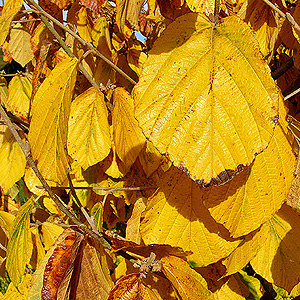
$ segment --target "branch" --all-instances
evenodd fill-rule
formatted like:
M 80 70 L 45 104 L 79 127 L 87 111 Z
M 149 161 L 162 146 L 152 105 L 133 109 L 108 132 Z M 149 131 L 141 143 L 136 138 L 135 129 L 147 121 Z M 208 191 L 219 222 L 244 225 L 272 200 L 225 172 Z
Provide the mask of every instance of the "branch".
M 60 27 L 65 31 L 66 31 L 75 38 L 83 45 L 87 47 L 93 54 L 99 57 L 103 60 L 109 65 L 117 72 L 133 84 L 135 85 L 136 81 L 134 80 L 122 70 L 118 67 L 111 61 L 96 49 L 92 44 L 87 42 L 83 39 L 77 34 L 66 26 L 64 25 L 45 11 L 33 0 L 25 0 L 26 3 L 31 7 L 32 7 L 37 10 L 36 12 L 41 18 L 42 20 L 42 16 L 46 17 L 50 20 L 55 24 Z
M 154 189 L 157 187 L 116 187 L 118 188 L 110 187 L 94 187 L 90 186 L 88 187 L 73 187 L 74 190 L 78 189 L 81 190 L 95 190 L 112 191 L 138 191 L 148 189 Z M 73 189 L 70 187 L 66 186 L 62 186 L 58 187 L 50 186 L 51 189 Z M 35 187 L 41 189 L 44 187 L 42 186 L 37 186 Z
M 21 138 L 15 129 L 13 124 L 6 113 L 1 104 L 0 106 L 0 114 L 18 143 L 22 150 L 28 163 L 31 167 L 42 184 L 43 188 L 47 191 L 50 197 L 55 203 L 59 209 L 69 217 L 75 225 L 82 229 L 85 233 L 89 235 L 100 243 L 100 244 L 109 249 L 111 249 L 111 245 L 101 236 L 95 233 L 77 219 L 76 216 L 71 213 L 58 198 L 54 193 L 44 178 L 41 174 L 33 160 L 29 147 L 28 140 L 25 145 Z
M 296 30 L 300 31 L 300 27 L 297 22 L 296 22 L 291 14 L 287 12 L 287 13 L 282 12 L 282 11 L 271 2 L 268 0 L 263 0 L 264 2 L 274 10 L 279 13 L 279 15 L 287 20 Z

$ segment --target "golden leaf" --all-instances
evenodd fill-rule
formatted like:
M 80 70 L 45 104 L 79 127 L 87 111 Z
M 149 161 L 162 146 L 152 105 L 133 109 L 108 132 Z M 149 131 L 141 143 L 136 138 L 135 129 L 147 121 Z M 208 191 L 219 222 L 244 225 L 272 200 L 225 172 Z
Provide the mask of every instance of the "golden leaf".
M 13 222 L 13 226 L 11 232 L 11 237 L 9 240 L 7 247 L 7 254 L 6 269 L 13 284 L 17 287 L 21 282 L 24 275 L 25 270 L 25 266 L 29 263 L 31 255 L 32 255 L 33 245 L 29 228 L 30 228 L 30 213 L 33 207 L 34 203 L 31 197 L 19 210 L 16 217 Z
M 29 291 L 31 284 L 31 276 L 30 274 L 26 274 L 23 278 L 22 281 L 18 287 L 18 288 L 15 287 L 11 281 L 10 285 L 8 287 L 6 292 L 2 298 L 0 298 L 2 300 L 12 300 L 10 299 L 19 300 L 27 300 L 27 295 Z
M 30 81 L 24 76 L 23 76 L 18 75 L 13 77 L 9 84 L 8 93 L 7 106 L 10 111 L 25 121 L 26 121 L 28 117 L 30 101 L 32 90 L 32 86 Z
M 0 100 L 1 104 L 5 106 L 5 107 L 7 106 L 8 90 L 7 86 L 7 82 L 5 78 L 0 76 Z
M 215 1 L 213 0 L 186 0 L 187 4 L 192 11 L 194 12 L 203 13 L 209 16 L 210 12 L 212 15 L 214 12 Z M 222 4 L 223 1 L 222 0 L 220 4 Z
M 45 247 L 45 250 L 48 251 L 50 247 L 54 244 L 57 239 L 63 232 L 64 231 L 62 227 L 52 223 L 48 222 L 43 222 L 42 227 L 43 239 Z
M 16 13 L 21 9 L 23 2 L 23 0 L 6 0 L 3 7 L 2 13 L 0 17 L 0 45 L 3 45 L 7 36 L 9 32 L 9 29 L 11 25 L 11 21 L 12 21 Z
M 300 258 L 298 254 L 300 250 L 300 228 L 299 215 L 291 208 L 284 204 L 280 210 L 273 217 L 269 222 L 269 231 L 267 239 L 263 244 L 260 250 L 255 257 L 251 260 L 251 264 L 254 270 L 269 282 L 281 287 L 290 292 L 295 285 L 299 283 L 300 273 Z
M 166 277 L 171 281 L 173 285 L 176 289 L 183 300 L 213 299 L 212 293 L 208 289 L 207 284 L 203 277 L 189 266 L 189 264 L 182 259 L 175 256 L 166 256 L 161 259 L 162 266 L 162 270 Z
M 9 129 L 6 125 L 0 125 L 0 135 L 1 139 L 0 146 L 0 185 L 4 190 L 5 194 L 11 186 L 12 187 L 14 183 L 20 179 L 24 174 L 25 171 L 26 161 L 25 157 L 20 147 L 14 137 L 11 133 Z
M 10 213 L 4 211 L 0 211 L 0 222 L 1 228 L 2 226 L 9 235 L 10 235 L 12 231 L 13 222 L 15 218 L 15 216 Z
M 37 161 L 37 166 L 44 177 L 46 179 L 61 183 L 65 180 L 69 166 L 66 150 L 67 146 L 67 124 L 69 116 L 71 103 L 77 72 L 77 58 L 67 58 L 57 65 L 52 71 L 39 88 L 34 98 L 32 108 L 32 116 L 28 138 L 30 143 L 33 159 Z
M 267 65 L 262 59 L 258 46 L 249 27 L 236 17 L 227 17 L 223 23 L 213 28 L 210 22 L 201 15 L 189 14 L 178 18 L 166 29 L 150 51 L 139 81 L 134 90 L 135 108 L 135 114 L 144 133 L 153 143 L 161 153 L 167 153 L 177 167 L 186 168 L 190 173 L 192 179 L 207 182 L 226 169 L 236 170 L 239 164 L 247 165 L 251 163 L 256 155 L 268 146 L 277 120 L 278 100 L 278 92 Z
M 30 229 L 32 237 L 33 245 L 33 253 L 30 262 L 31 266 L 33 269 L 37 269 L 37 268 L 44 257 L 45 255 L 45 250 L 42 244 L 39 232 L 38 227 L 32 227 Z
M 196 262 L 197 266 L 204 266 L 215 262 L 224 257 L 228 256 L 238 245 L 241 241 L 230 241 L 220 236 L 223 230 L 214 220 L 204 206 L 202 202 L 204 195 L 204 189 L 190 179 L 182 172 L 173 167 L 160 178 L 160 187 L 158 191 L 148 199 L 147 207 L 141 225 L 141 234 L 143 239 L 146 244 L 156 243 L 182 247 L 184 251 L 191 251 L 194 253 L 189 257 Z
M 29 32 L 29 30 L 24 27 L 19 23 L 18 23 L 13 26 L 10 35 L 9 45 L 8 49 L 12 56 L 14 60 L 18 62 L 23 67 L 34 58 L 34 55 L 31 49 L 30 40 L 31 36 Z
M 133 100 L 131 96 L 125 89 L 121 88 L 115 88 L 113 96 L 114 102 L 114 106 L 112 114 L 113 124 L 113 133 L 116 150 L 117 155 L 125 165 L 125 168 L 128 169 L 135 161 L 144 146 L 146 140 L 133 114 L 134 107 L 133 104 Z
M 88 18 L 87 11 L 86 7 L 82 6 L 76 14 L 76 27 L 81 38 L 82 38 L 87 42 L 91 42 L 92 40 L 91 33 L 91 29 Z
M 71 106 L 71 111 L 69 119 L 68 147 L 68 151 L 70 155 L 84 170 L 93 165 L 103 160 L 109 154 L 111 147 L 111 142 L 110 131 L 108 121 L 108 113 L 104 99 L 104 95 L 95 88 L 92 87 L 74 99 Z
M 211 188 L 211 193 L 205 200 L 205 204 L 216 221 L 223 224 L 230 232 L 233 237 L 238 237 L 246 234 L 258 228 L 261 224 L 270 219 L 275 212 L 279 210 L 288 193 L 294 177 L 293 172 L 295 168 L 295 158 L 290 145 L 284 133 L 283 126 L 288 126 L 282 117 L 283 127 L 280 123 L 276 127 L 272 138 L 269 147 L 257 156 L 252 167 L 248 167 L 231 181 L 223 186 Z
M 226 276 L 239 272 L 242 268 L 246 266 L 250 260 L 254 258 L 257 253 L 263 245 L 266 240 L 268 235 L 269 227 L 267 223 L 266 223 L 261 226 L 261 228 L 252 232 L 248 234 L 240 245 L 226 258 L 221 263 L 226 266 Z

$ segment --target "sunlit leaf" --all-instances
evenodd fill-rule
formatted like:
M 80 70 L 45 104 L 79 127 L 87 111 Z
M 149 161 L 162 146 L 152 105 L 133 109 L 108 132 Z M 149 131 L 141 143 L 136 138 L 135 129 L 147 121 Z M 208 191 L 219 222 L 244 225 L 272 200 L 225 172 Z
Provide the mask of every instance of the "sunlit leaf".
M 9 188 L 24 175 L 26 163 L 25 157 L 20 147 L 12 134 L 6 125 L 0 125 L 0 142 L 1 140 L 0 147 L 0 185 L 4 190 L 5 194 Z
M 290 189 L 294 177 L 293 173 L 295 168 L 295 158 L 290 145 L 285 135 L 283 127 L 287 125 L 284 119 L 282 127 L 280 122 L 276 127 L 272 138 L 269 147 L 257 156 L 251 168 L 247 168 L 230 182 L 220 187 L 213 187 L 210 194 L 205 200 L 205 204 L 216 221 L 223 224 L 230 232 L 233 237 L 242 236 L 258 228 L 261 224 L 270 219 L 275 212 L 279 210 Z
M 70 155 L 84 170 L 104 159 L 109 154 L 111 147 L 111 142 L 110 131 L 108 121 L 108 114 L 103 93 L 99 92 L 96 88 L 92 87 L 74 99 L 71 106 L 71 111 L 69 119 L 68 150 Z
M 70 111 L 71 101 L 77 73 L 77 58 L 67 58 L 56 66 L 42 84 L 35 95 L 32 107 L 32 116 L 28 138 L 31 146 L 33 159 L 37 161 L 37 165 L 40 171 L 45 178 L 56 182 L 63 182 L 66 177 L 67 171 L 69 167 L 68 159 L 66 151 L 67 143 L 67 124 Z
M 31 236 L 31 234 L 29 230 L 30 226 L 30 213 L 33 207 L 34 202 L 30 198 L 19 210 L 17 215 L 13 222 L 13 225 L 11 233 L 11 237 L 9 240 L 7 248 L 7 257 L 6 268 L 11 280 L 16 287 L 20 284 L 25 271 L 25 267 L 29 262 L 32 252 L 33 246 Z
M 9 29 L 11 25 L 11 21 L 12 21 L 16 13 L 21 9 L 23 2 L 23 0 L 6 0 L 3 7 L 2 13 L 0 17 L 0 45 L 4 45 L 3 44 L 9 32 Z
M 274 215 L 272 219 L 269 222 L 269 231 L 267 240 L 263 244 L 260 250 L 257 254 L 255 258 L 251 260 L 251 264 L 254 270 L 269 282 L 281 287 L 290 292 L 295 285 L 299 283 L 300 273 L 300 259 L 298 254 L 300 250 L 300 228 L 299 215 L 286 205 L 283 205 L 280 211 Z
M 247 235 L 243 241 L 226 259 L 222 261 L 222 264 L 226 266 L 226 275 L 233 274 L 239 272 L 242 268 L 246 266 L 250 260 L 254 258 L 257 253 L 264 244 L 268 237 L 269 229 L 268 223 L 264 223 L 260 229 L 252 232 Z
M 27 120 L 29 111 L 30 100 L 32 91 L 32 87 L 31 83 L 28 79 L 27 77 L 18 75 L 13 77 L 9 84 L 8 93 L 7 106 L 8 108 L 11 112 L 24 120 Z
M 42 225 L 43 241 L 44 239 L 45 250 L 48 251 L 50 247 L 54 244 L 57 239 L 63 232 L 64 231 L 62 227 L 52 223 L 48 222 L 44 222 Z
M 17 25 L 14 25 L 11 31 L 10 36 L 9 46 L 8 48 L 14 60 L 18 62 L 23 67 L 34 58 L 34 55 L 31 49 L 30 40 L 31 36 L 28 30 L 19 23 L 15 24 Z
M 191 268 L 188 263 L 181 259 L 175 256 L 168 256 L 161 259 L 162 266 L 162 270 L 165 275 L 172 283 L 176 289 L 183 300 L 204 299 L 214 299 L 211 292 L 208 289 L 207 284 L 203 277 L 198 273 Z
M 194 12 L 205 13 L 208 17 L 211 12 L 213 15 L 214 11 L 215 1 L 213 0 L 186 0 L 187 4 L 192 11 Z M 221 1 L 221 5 L 222 3 L 224 1 Z
M 81 38 L 83 38 L 86 42 L 90 42 L 92 41 L 91 34 L 91 28 L 88 19 L 87 11 L 86 7 L 83 6 L 77 11 L 76 16 L 76 27 Z
M 102 202 L 97 202 L 93 207 L 91 211 L 91 217 L 92 215 L 95 219 L 95 225 L 98 231 L 101 232 L 103 231 L 103 206 Z
M 158 299 L 155 295 L 142 281 L 139 275 L 140 274 L 130 274 L 125 276 L 124 276 L 120 279 L 117 281 L 115 286 L 110 293 L 108 299 L 106 300 L 117 300 L 121 299 L 132 300 L 136 299 L 143 300 L 158 300 Z
M 14 222 L 15 216 L 12 214 L 4 211 L 0 211 L 0 225 L 10 234 L 12 230 L 13 224 L 13 220 Z
M 241 241 L 230 241 L 220 236 L 223 231 L 209 214 L 202 203 L 202 199 L 204 195 L 204 189 L 190 179 L 183 173 L 176 169 L 172 168 L 160 178 L 160 188 L 155 194 L 148 199 L 147 207 L 141 225 L 141 232 L 143 240 L 147 244 L 156 243 L 182 247 L 186 251 L 191 251 L 194 253 L 188 258 L 195 261 L 198 266 L 207 265 L 217 261 L 222 258 L 228 256 L 238 245 Z
M 214 299 L 217 300 L 238 300 L 249 299 L 255 300 L 251 298 L 247 298 L 249 297 L 249 291 L 247 288 L 239 278 L 235 276 L 233 276 L 229 278 L 229 279 L 226 283 L 222 285 L 220 289 L 213 293 Z
M 261 282 L 256 278 L 252 276 L 249 276 L 246 272 L 242 271 L 239 272 L 239 273 L 234 276 L 239 276 L 240 280 L 247 286 L 251 295 L 249 299 L 249 297 L 246 299 L 259 300 L 260 300 L 263 295 L 263 290 Z
M 114 89 L 114 106 L 112 114 L 113 122 L 113 133 L 116 150 L 117 155 L 122 161 L 127 169 L 133 164 L 140 152 L 144 146 L 146 140 L 137 122 L 134 117 L 133 112 L 134 108 L 133 104 L 133 100 L 129 93 L 125 89 L 121 88 Z
M 10 284 L 4 296 L 5 297 L 0 298 L 2 300 L 8 300 L 12 299 L 17 300 L 27 300 L 27 295 L 29 291 L 31 284 L 31 275 L 29 274 L 25 274 L 27 275 L 23 277 L 22 281 L 18 287 L 17 289 L 11 282 Z
M 189 14 L 178 18 L 164 31 L 162 36 L 155 43 L 144 66 L 139 82 L 135 87 L 135 114 L 144 133 L 159 151 L 167 154 L 177 167 L 186 168 L 192 179 L 208 182 L 226 169 L 235 171 L 240 164 L 246 165 L 252 162 L 256 154 L 265 149 L 270 141 L 277 120 L 278 100 L 278 91 L 270 75 L 270 70 L 261 57 L 258 46 L 249 27 L 236 17 L 227 17 L 223 23 L 213 28 L 210 22 L 200 15 L 194 14 Z
M 8 91 L 7 82 L 5 78 L 0 76 L 0 98 L 1 104 L 5 106 L 6 108 L 8 96 Z

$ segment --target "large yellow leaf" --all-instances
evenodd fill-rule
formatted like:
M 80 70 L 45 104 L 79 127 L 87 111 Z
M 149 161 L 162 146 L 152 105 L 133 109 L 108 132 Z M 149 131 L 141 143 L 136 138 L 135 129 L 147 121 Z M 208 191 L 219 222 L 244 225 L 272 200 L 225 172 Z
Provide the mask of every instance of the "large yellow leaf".
M 165 275 L 172 283 L 177 290 L 179 294 L 183 300 L 213 299 L 212 293 L 208 289 L 207 284 L 203 277 L 189 266 L 189 264 L 182 259 L 175 256 L 166 256 L 161 259 L 162 266 L 162 270 Z
M 30 42 L 31 35 L 28 29 L 27 29 L 19 23 L 15 24 L 11 30 L 10 37 L 9 45 L 8 49 L 12 56 L 14 60 L 21 64 L 22 66 L 23 67 L 34 58 L 34 55 L 31 49 Z
M 226 258 L 221 263 L 226 266 L 226 276 L 239 272 L 242 268 L 246 266 L 250 260 L 254 258 L 257 253 L 263 245 L 267 238 L 269 229 L 268 223 L 264 223 L 259 230 L 256 230 L 248 234 L 240 245 Z
M 0 186 L 3 187 L 5 194 L 9 188 L 24 175 L 26 163 L 25 157 L 20 147 L 15 139 L 6 125 L 0 125 Z
M 144 66 L 139 82 L 136 86 L 134 94 L 135 102 L 135 114 L 145 134 L 153 143 L 161 153 L 167 153 L 176 166 L 187 169 L 192 179 L 207 182 L 226 169 L 235 170 L 241 164 L 246 165 L 252 162 L 256 154 L 265 149 L 270 141 L 277 120 L 278 100 L 278 91 L 270 75 L 270 71 L 266 63 L 262 59 L 257 43 L 250 28 L 236 17 L 227 17 L 223 23 L 213 28 L 210 22 L 201 15 L 189 14 L 178 18 L 166 29 L 154 45 Z
M 281 287 L 290 292 L 295 285 L 299 283 L 300 279 L 300 222 L 299 215 L 291 208 L 284 204 L 280 211 L 274 215 L 272 219 L 269 222 L 269 231 L 267 240 L 262 245 L 262 247 L 254 259 L 251 260 L 251 264 L 254 270 L 269 282 Z
M 6 0 L 3 7 L 2 13 L 0 17 L 0 45 L 3 45 L 7 36 L 9 32 L 9 29 L 11 25 L 11 21 L 12 21 L 16 13 L 21 9 L 23 2 L 23 0 Z
M 29 111 L 30 100 L 32 91 L 32 86 L 30 81 L 24 76 L 23 76 L 18 75 L 13 77 L 9 84 L 7 104 L 8 109 L 14 114 L 18 116 L 24 120 L 27 120 Z
M 2 300 L 12 300 L 10 299 L 19 300 L 27 300 L 27 295 L 30 289 L 31 283 L 31 276 L 30 274 L 26 274 L 23 278 L 21 284 L 20 284 L 17 289 L 11 282 L 10 285 L 8 287 L 6 292 L 2 298 L 0 298 Z
M 131 96 L 125 89 L 121 88 L 114 89 L 114 106 L 112 114 L 113 122 L 113 133 L 115 146 L 117 155 L 125 165 L 126 169 L 130 167 L 135 161 L 144 146 L 146 140 L 136 120 L 135 120 L 133 112 L 134 108 L 133 104 L 133 100 Z
M 216 221 L 223 224 L 230 232 L 233 237 L 242 236 L 258 228 L 261 224 L 270 219 L 275 212 L 279 210 L 290 189 L 294 177 L 293 173 L 295 168 L 295 158 L 290 145 L 284 133 L 284 130 L 280 124 L 275 127 L 274 135 L 271 140 L 269 147 L 257 156 L 252 167 L 247 167 L 242 174 L 235 177 L 231 182 L 219 187 L 212 187 L 211 192 L 205 200 L 205 204 Z M 282 120 L 283 126 L 287 127 L 286 121 Z
M 19 210 L 17 215 L 13 223 L 12 233 L 8 243 L 7 250 L 7 257 L 6 268 L 10 278 L 14 285 L 17 286 L 20 284 L 25 271 L 25 267 L 29 262 L 32 253 L 33 245 L 29 228 L 30 228 L 30 213 L 33 207 L 34 203 L 30 198 Z
M 217 224 L 203 205 L 202 200 L 204 193 L 204 189 L 190 179 L 186 177 L 184 173 L 173 167 L 160 178 L 160 187 L 158 191 L 148 199 L 147 207 L 141 225 L 141 234 L 143 239 L 146 244 L 156 243 L 182 247 L 186 251 L 191 251 L 194 253 L 189 258 L 195 261 L 198 266 L 202 266 L 210 264 L 217 261 L 222 258 L 227 256 L 237 247 L 240 242 L 227 240 L 221 236 L 224 232 L 223 228 Z
M 67 171 L 69 167 L 68 159 L 66 151 L 67 143 L 67 127 L 70 110 L 71 100 L 73 93 L 77 71 L 77 58 L 66 58 L 55 67 L 39 88 L 35 95 L 32 107 L 32 116 L 28 138 L 31 146 L 33 159 L 37 161 L 37 165 L 42 174 L 46 179 L 62 183 L 66 177 Z
M 110 131 L 108 121 L 108 113 L 104 99 L 104 95 L 95 88 L 92 87 L 80 95 L 72 102 L 69 122 L 68 145 L 68 151 L 70 155 L 84 170 L 104 159 L 109 154 L 111 147 L 111 142 Z

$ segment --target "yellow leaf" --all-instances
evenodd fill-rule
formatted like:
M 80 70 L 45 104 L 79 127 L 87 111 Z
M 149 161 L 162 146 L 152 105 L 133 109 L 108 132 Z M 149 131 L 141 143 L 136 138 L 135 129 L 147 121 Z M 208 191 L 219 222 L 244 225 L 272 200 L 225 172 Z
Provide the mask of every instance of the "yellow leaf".
M 11 21 L 12 21 L 16 13 L 21 9 L 23 2 L 23 0 L 6 0 L 3 7 L 2 13 L 0 17 L 0 45 L 3 45 L 7 36 L 9 32 L 9 29 L 11 25 Z
M 163 159 L 159 152 L 158 151 L 152 144 L 152 143 L 147 140 L 145 146 L 139 155 L 139 160 L 147 177 L 149 177 L 154 171 L 158 169 L 159 166 L 163 163 Z
M 23 278 L 21 284 L 20 284 L 17 289 L 13 284 L 14 283 L 10 283 L 6 292 L 2 298 L 0 298 L 2 300 L 12 300 L 10 299 L 19 300 L 27 300 L 27 295 L 31 286 L 31 276 L 30 274 L 26 274 Z
M 48 251 L 50 247 L 54 244 L 57 239 L 63 232 L 64 231 L 62 227 L 49 222 L 44 222 L 42 225 L 43 241 L 44 239 L 45 250 Z
M 14 25 L 11 31 L 10 35 L 9 46 L 8 48 L 14 60 L 18 62 L 23 67 L 34 58 L 34 55 L 31 49 L 30 42 L 31 35 L 29 32 L 29 30 L 24 27 L 19 23 L 15 24 L 17 25 Z
M 5 106 L 6 108 L 7 106 L 8 93 L 7 82 L 5 78 L 0 76 L 0 100 L 1 104 Z
M 7 248 L 7 255 L 6 268 L 10 278 L 13 284 L 17 287 L 21 283 L 25 270 L 25 266 L 29 263 L 33 248 L 33 242 L 32 244 L 31 234 L 29 230 L 30 226 L 30 213 L 33 207 L 34 203 L 31 197 L 21 208 L 20 208 L 15 219 L 14 219 L 11 236 L 8 243 Z
M 294 177 L 293 173 L 295 168 L 295 158 L 290 145 L 281 126 L 281 120 L 276 127 L 272 138 L 268 148 L 257 156 L 252 167 L 246 169 L 227 184 L 219 187 L 212 187 L 210 195 L 206 198 L 205 203 L 211 214 L 216 221 L 223 224 L 230 232 L 233 237 L 238 237 L 246 234 L 258 228 L 261 224 L 270 219 L 275 212 L 279 210 L 288 193 Z
M 49 76 L 45 80 L 39 88 L 34 98 L 32 108 L 32 116 L 28 138 L 31 146 L 33 159 L 37 161 L 38 168 L 45 179 L 61 183 L 66 178 L 69 165 L 66 149 L 67 145 L 67 126 L 70 110 L 71 100 L 75 84 L 77 69 L 77 58 L 66 58 L 54 68 Z
M 104 99 L 104 95 L 95 88 L 92 87 L 74 99 L 71 106 L 71 111 L 69 119 L 68 148 L 69 155 L 85 170 L 89 167 L 103 160 L 109 154 L 111 147 L 111 142 L 110 131 L 108 121 L 108 113 Z
M 138 198 L 134 204 L 134 205 L 131 216 L 127 222 L 126 231 L 126 240 L 132 241 L 138 244 L 141 244 L 140 225 L 141 217 L 142 213 L 146 208 L 146 203 L 147 199 L 143 197 L 139 197 L 141 198 Z
M 91 217 L 92 215 L 95 219 L 95 225 L 99 233 L 103 231 L 103 206 L 102 202 L 97 202 L 93 207 L 91 211 Z
M 12 187 L 14 183 L 20 179 L 24 175 L 26 163 L 25 157 L 20 147 L 15 139 L 6 125 L 0 125 L 0 132 L 1 136 L 0 147 L 0 185 L 4 190 L 5 193 L 7 193 L 8 189 Z
M 263 245 L 267 238 L 269 229 L 268 223 L 264 223 L 259 230 L 256 230 L 248 234 L 240 245 L 226 258 L 221 263 L 226 266 L 226 276 L 239 272 L 242 268 L 246 266 L 250 260 L 254 258 L 257 253 Z
M 146 140 L 133 114 L 134 108 L 133 104 L 133 100 L 131 96 L 125 89 L 121 88 L 116 88 L 113 95 L 114 101 L 114 106 L 112 114 L 113 124 L 113 133 L 116 150 L 117 155 L 125 165 L 125 168 L 128 169 L 135 161 L 140 152 L 144 146 Z
M 238 15 L 247 23 L 252 27 L 256 34 L 255 35 L 258 41 L 263 55 L 266 56 L 273 50 L 275 42 L 275 37 L 277 38 L 280 29 L 281 28 L 277 29 L 277 25 L 275 20 L 275 16 L 276 12 L 265 3 L 261 0 L 258 1 L 254 0 L 249 0 L 244 3 L 242 8 Z
M 15 216 L 10 213 L 4 211 L 0 211 L 0 224 L 9 234 L 10 235 L 12 231 L 13 222 L 15 218 Z
M 208 182 L 225 170 L 236 170 L 240 164 L 247 165 L 251 163 L 257 154 L 268 146 L 277 120 L 278 100 L 278 90 L 270 74 L 270 70 L 262 58 L 252 32 L 247 25 L 234 16 L 225 18 L 223 23 L 213 28 L 210 22 L 201 15 L 193 14 L 188 14 L 176 19 L 163 33 L 162 37 L 156 41 L 143 68 L 139 81 L 134 90 L 135 108 L 135 114 L 144 133 L 159 151 L 167 154 L 177 167 L 186 168 L 190 173 L 191 179 Z
M 188 263 L 181 259 L 175 256 L 166 256 L 161 259 L 162 266 L 162 270 L 166 277 L 171 281 L 173 285 L 176 289 L 183 300 L 213 299 L 212 293 L 208 289 L 207 284 L 203 277 L 198 273 L 191 268 Z
M 127 57 L 128 63 L 131 69 L 139 76 L 141 72 L 143 64 L 144 64 L 147 58 L 147 54 L 142 51 L 143 50 L 140 46 L 139 42 L 136 41 L 128 50 Z
M 192 251 L 193 253 L 189 258 L 195 261 L 198 266 L 204 266 L 215 262 L 224 257 L 228 256 L 238 245 L 241 241 L 233 241 L 224 239 L 224 230 L 213 219 L 203 205 L 202 200 L 204 193 L 204 189 L 190 179 L 182 172 L 173 167 L 160 178 L 160 187 L 158 191 L 148 199 L 147 207 L 141 225 L 141 234 L 143 239 L 146 244 L 156 243 L 182 247 L 184 251 Z
M 254 259 L 251 260 L 251 264 L 256 273 L 260 274 L 265 279 L 269 282 L 281 287 L 290 292 L 295 285 L 299 283 L 300 273 L 300 259 L 299 255 L 300 249 L 300 224 L 299 215 L 291 208 L 284 204 L 280 211 L 275 214 L 269 222 L 269 231 L 267 240 L 263 243 L 262 247 Z
M 264 290 L 263 289 L 261 282 L 256 278 L 252 276 L 247 275 L 247 273 L 243 271 L 241 271 L 233 276 L 236 278 L 236 279 L 240 279 L 240 281 L 241 281 L 246 285 L 251 295 L 248 299 L 259 300 L 263 295 Z
M 32 86 L 30 81 L 24 76 L 23 76 L 18 75 L 13 77 L 9 84 L 8 93 L 7 106 L 10 111 L 24 120 L 27 120 L 29 111 L 30 100 L 32 91 Z
M 214 293 L 213 292 L 214 300 L 241 300 L 248 299 L 249 294 L 249 290 L 247 288 L 240 279 L 233 276 L 224 284 L 223 284 L 221 288 Z
M 192 11 L 194 12 L 203 13 L 207 15 L 208 16 L 211 12 L 212 14 L 214 13 L 214 9 L 215 1 L 213 0 L 186 0 L 187 4 Z M 220 1 L 221 3 L 222 5 L 223 1 Z
M 43 204 L 47 210 L 48 209 L 52 214 L 59 214 L 59 211 L 55 203 L 52 198 L 51 198 L 47 196 L 43 197 Z
M 37 268 L 45 255 L 45 250 L 43 246 L 41 241 L 39 232 L 38 227 L 31 227 L 30 230 L 32 235 L 33 247 L 33 254 L 30 263 L 33 269 L 37 269 Z
M 76 14 L 76 27 L 81 38 L 83 38 L 86 42 L 90 42 L 92 41 L 91 32 L 91 28 L 88 19 L 87 11 L 86 7 L 82 6 Z

